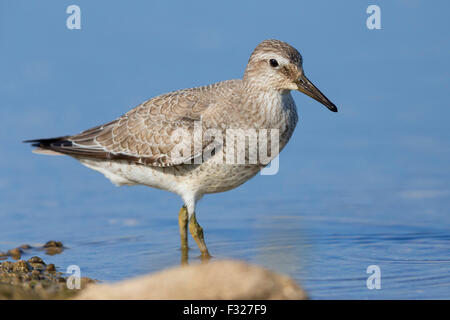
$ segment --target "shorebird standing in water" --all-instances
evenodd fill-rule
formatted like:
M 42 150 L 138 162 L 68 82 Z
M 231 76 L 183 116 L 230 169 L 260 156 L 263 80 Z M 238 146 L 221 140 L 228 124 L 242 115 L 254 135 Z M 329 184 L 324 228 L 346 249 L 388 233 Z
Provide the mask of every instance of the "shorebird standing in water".
M 287 43 L 277 40 L 265 40 L 258 45 L 251 55 L 242 79 L 225 81 L 201 87 L 176 91 L 149 99 L 115 120 L 75 135 L 46 139 L 28 140 L 36 147 L 35 152 L 40 153 L 72 156 L 88 167 L 102 173 L 116 185 L 144 185 L 173 192 L 181 196 L 184 204 L 179 213 L 179 222 L 182 251 L 187 253 L 187 227 L 199 247 L 202 257 L 210 256 L 204 240 L 203 231 L 196 219 L 195 210 L 196 202 L 205 194 L 223 192 L 237 187 L 253 177 L 281 151 L 291 137 L 298 119 L 295 103 L 289 91 L 298 90 L 320 102 L 333 112 L 337 112 L 336 106 L 321 93 L 305 76 L 302 65 L 302 58 L 298 51 Z M 279 133 L 277 137 L 278 150 L 271 150 L 269 161 L 252 163 L 227 163 L 218 158 L 227 153 L 226 129 L 276 129 Z M 197 125 L 204 131 L 212 129 L 224 134 L 221 143 L 201 136 L 199 144 L 194 132 Z M 180 129 L 184 133 L 184 137 L 173 138 Z M 186 152 L 174 152 L 181 145 Z M 246 160 L 252 151 L 246 146 Z M 192 138 L 185 140 L 186 133 Z M 228 141 L 228 146 L 234 143 L 234 137 L 232 142 Z M 194 142 L 193 148 L 188 142 Z

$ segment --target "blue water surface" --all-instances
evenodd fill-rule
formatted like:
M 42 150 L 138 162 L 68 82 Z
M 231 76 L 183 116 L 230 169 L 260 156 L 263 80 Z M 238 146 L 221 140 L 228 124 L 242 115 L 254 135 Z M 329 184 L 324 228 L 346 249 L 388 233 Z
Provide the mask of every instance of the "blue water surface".
M 381 30 L 368 30 L 366 25 L 368 1 L 301 1 L 151 2 L 147 1 L 119 2 L 78 0 L 74 1 L 0 1 L 0 252 L 25 243 L 36 246 L 52 239 L 62 241 L 67 248 L 61 255 L 50 256 L 34 251 L 64 271 L 68 265 L 79 265 L 83 275 L 105 281 L 117 281 L 180 264 L 177 214 L 182 202 L 176 195 L 143 187 L 115 187 L 99 173 L 88 170 L 72 159 L 34 155 L 22 140 L 75 133 L 114 119 L 146 99 L 168 91 L 241 77 L 251 51 L 262 39 L 275 38 L 289 42 L 303 54 L 305 74 L 340 108 L 336 115 L 301 93 L 293 93 L 300 115 L 300 121 L 292 139 L 280 156 L 280 171 L 274 176 L 258 176 L 234 191 L 207 196 L 198 203 L 197 215 L 214 258 L 235 258 L 262 265 L 291 276 L 305 288 L 313 299 L 450 299 L 450 160 L 449 99 L 450 44 L 448 36 L 450 3 L 443 1 L 376 1 L 381 10 Z M 72 4 L 81 6 L 82 30 L 68 30 L 66 7 Z M 377 265 L 381 271 L 381 289 L 367 289 L 367 266 Z M 197 263 L 198 248 L 191 242 L 190 263 Z

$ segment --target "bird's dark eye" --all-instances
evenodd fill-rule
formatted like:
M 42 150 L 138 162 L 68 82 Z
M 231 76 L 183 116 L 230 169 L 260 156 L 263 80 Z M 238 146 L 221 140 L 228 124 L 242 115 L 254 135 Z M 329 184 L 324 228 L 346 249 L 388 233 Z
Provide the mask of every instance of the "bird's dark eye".
M 272 59 L 270 59 L 269 62 L 272 67 L 277 67 L 279 65 L 277 61 L 278 60 Z

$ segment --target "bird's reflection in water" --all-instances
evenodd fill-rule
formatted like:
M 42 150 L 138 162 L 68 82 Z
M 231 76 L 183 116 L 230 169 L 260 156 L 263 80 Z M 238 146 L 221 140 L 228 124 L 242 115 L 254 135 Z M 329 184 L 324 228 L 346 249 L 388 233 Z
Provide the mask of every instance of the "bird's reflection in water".
M 257 244 L 255 244 L 255 262 L 273 270 L 289 275 L 298 274 L 300 270 L 304 269 L 307 261 L 308 249 L 307 240 L 303 228 L 301 218 L 294 216 L 285 216 L 278 215 L 269 217 L 259 223 L 257 230 L 258 230 Z

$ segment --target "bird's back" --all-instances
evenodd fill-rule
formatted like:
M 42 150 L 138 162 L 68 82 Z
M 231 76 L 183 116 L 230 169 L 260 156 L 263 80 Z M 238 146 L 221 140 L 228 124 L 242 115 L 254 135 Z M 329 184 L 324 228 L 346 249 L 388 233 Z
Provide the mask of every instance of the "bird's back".
M 207 126 L 213 126 L 220 127 L 224 122 L 223 111 L 238 104 L 240 88 L 243 80 L 229 80 L 205 86 L 174 91 L 149 99 L 113 121 L 87 130 L 79 134 L 48 139 L 28 140 L 43 153 L 53 152 L 64 154 L 80 159 L 115 160 L 125 160 L 151 166 L 161 167 L 178 165 L 194 157 L 194 152 L 184 156 L 175 156 L 172 151 L 178 145 L 173 141 L 177 131 L 184 130 L 193 136 L 193 132 L 196 121 L 201 121 Z

